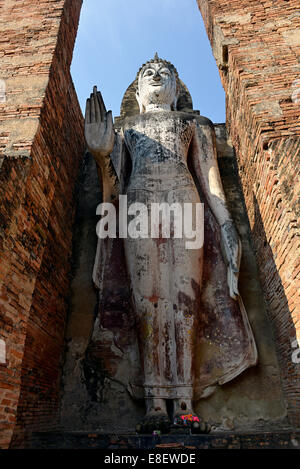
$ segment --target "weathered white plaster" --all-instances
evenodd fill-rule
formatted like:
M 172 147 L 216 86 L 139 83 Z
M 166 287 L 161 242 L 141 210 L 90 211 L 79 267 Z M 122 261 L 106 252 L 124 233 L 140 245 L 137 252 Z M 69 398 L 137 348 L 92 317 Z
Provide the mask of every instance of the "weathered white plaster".
M 215 136 L 212 123 L 207 119 L 194 114 L 176 111 L 177 93 L 177 78 L 175 70 L 165 62 L 156 59 L 142 67 L 138 79 L 137 99 L 139 103 L 140 115 L 130 117 L 123 122 L 122 129 L 115 139 L 112 127 L 111 116 L 106 110 L 100 94 L 95 89 L 87 103 L 85 132 L 88 148 L 94 155 L 102 175 L 105 202 L 118 191 L 127 195 L 129 204 L 169 204 L 202 203 L 201 199 L 189 169 L 187 160 L 189 156 L 210 208 L 220 227 L 221 239 L 228 271 L 227 286 L 231 297 L 241 303 L 238 290 L 238 278 L 241 253 L 241 244 L 228 210 L 217 163 Z M 143 387 L 147 406 L 147 419 L 157 416 L 168 419 L 165 399 L 173 399 L 175 415 L 181 413 L 184 405 L 185 412 L 193 412 L 193 389 L 195 380 L 194 349 L 202 281 L 203 261 L 203 242 L 198 249 L 188 250 L 185 245 L 187 238 L 125 238 L 125 254 L 134 302 L 144 377 Z M 252 351 L 247 359 L 229 372 L 231 378 L 256 361 L 256 349 L 254 339 L 251 343 Z M 123 159 L 128 153 L 131 157 L 132 168 L 128 184 L 124 185 L 122 177 Z M 105 249 L 98 246 L 97 262 L 101 261 L 103 274 L 109 241 Z M 118 181 L 108 171 L 110 151 Z M 246 331 L 250 338 L 251 330 L 243 310 Z M 101 281 L 101 277 L 96 272 L 94 277 Z M 223 377 L 223 383 L 229 380 Z

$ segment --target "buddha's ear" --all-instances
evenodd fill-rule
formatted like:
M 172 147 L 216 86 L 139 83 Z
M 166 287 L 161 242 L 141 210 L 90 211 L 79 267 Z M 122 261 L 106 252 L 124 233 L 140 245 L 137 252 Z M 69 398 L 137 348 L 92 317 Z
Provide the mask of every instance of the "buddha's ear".
M 136 98 L 139 105 L 140 113 L 141 114 L 145 112 L 144 105 L 143 107 L 140 97 L 138 89 L 136 92 Z
M 172 104 L 171 105 L 171 109 L 172 111 L 176 111 L 177 109 L 177 104 L 180 92 L 180 89 L 177 81 L 176 79 L 175 90 L 175 98 Z
M 177 104 L 178 96 L 176 96 L 171 106 L 171 110 L 174 111 L 178 110 L 177 109 Z

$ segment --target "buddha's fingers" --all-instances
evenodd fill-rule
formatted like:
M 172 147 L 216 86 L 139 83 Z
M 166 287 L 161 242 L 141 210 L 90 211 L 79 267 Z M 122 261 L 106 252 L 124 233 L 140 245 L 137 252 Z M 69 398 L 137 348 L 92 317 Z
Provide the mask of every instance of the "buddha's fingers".
M 91 123 L 95 123 L 96 121 L 96 115 L 95 104 L 94 95 L 92 94 L 90 95 L 91 107 Z
M 86 101 L 85 118 L 85 124 L 89 124 L 91 121 L 91 106 L 89 97 Z
M 233 292 L 235 296 L 235 297 L 239 295 L 238 284 L 238 278 L 235 274 L 234 276 L 233 285 Z
M 100 122 L 101 116 L 100 107 L 99 102 L 97 96 L 97 86 L 94 86 L 93 91 L 93 99 L 95 106 L 95 114 L 96 122 Z
M 102 121 L 106 121 L 106 109 L 102 96 L 101 92 L 97 92 L 97 96 L 100 109 L 101 119 Z
M 113 126 L 112 111 L 108 111 L 107 114 L 106 131 L 106 132 L 110 139 L 111 140 L 113 133 Z
M 229 289 L 230 291 L 230 297 L 234 299 L 235 300 L 237 300 L 237 296 L 239 295 L 238 286 L 238 277 L 237 273 L 233 271 L 231 267 L 228 267 L 228 274 L 227 276 Z

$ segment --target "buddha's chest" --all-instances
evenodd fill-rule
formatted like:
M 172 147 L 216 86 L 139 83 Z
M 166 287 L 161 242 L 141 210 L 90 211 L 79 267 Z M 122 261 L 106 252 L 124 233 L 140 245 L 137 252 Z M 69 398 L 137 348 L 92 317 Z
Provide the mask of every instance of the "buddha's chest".
M 195 122 L 191 119 L 184 119 L 179 113 L 165 112 L 153 113 L 148 115 L 140 116 L 135 120 L 131 120 L 124 129 L 125 142 L 128 149 L 133 155 L 140 155 L 145 153 L 157 152 L 158 148 L 163 153 L 173 152 L 172 153 L 186 154 L 193 135 L 195 127 Z

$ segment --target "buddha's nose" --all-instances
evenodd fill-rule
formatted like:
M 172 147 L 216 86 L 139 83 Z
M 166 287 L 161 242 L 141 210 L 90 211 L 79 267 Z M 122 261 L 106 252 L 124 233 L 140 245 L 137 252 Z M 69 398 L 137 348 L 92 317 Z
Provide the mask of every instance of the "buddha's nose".
M 156 81 L 159 81 L 161 78 L 160 74 L 158 73 L 160 72 L 156 72 L 154 76 L 153 75 L 153 79 Z

